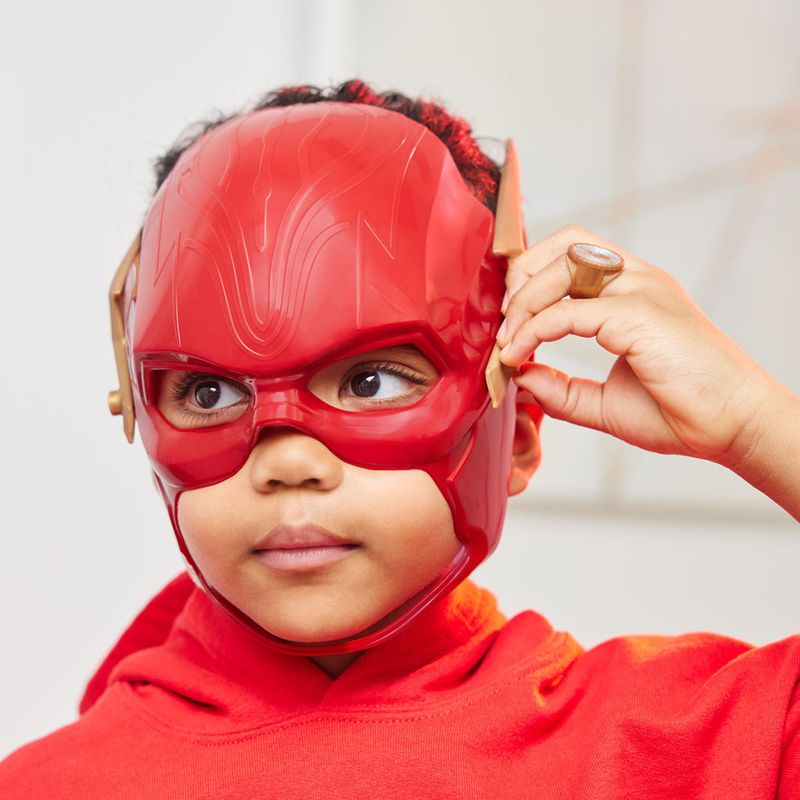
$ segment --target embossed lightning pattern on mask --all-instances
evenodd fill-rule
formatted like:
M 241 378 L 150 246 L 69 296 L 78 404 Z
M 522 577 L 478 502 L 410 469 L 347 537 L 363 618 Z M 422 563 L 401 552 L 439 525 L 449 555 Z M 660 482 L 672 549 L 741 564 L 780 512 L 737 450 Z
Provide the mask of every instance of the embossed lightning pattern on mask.
M 198 225 L 167 244 L 159 240 L 158 249 L 167 251 L 154 276 L 155 282 L 170 271 L 177 344 L 188 345 L 185 323 L 193 304 L 193 294 L 181 295 L 181 286 L 197 284 L 185 280 L 184 271 L 202 270 L 212 283 L 231 337 L 246 351 L 261 359 L 274 359 L 284 351 L 302 323 L 310 322 L 304 311 L 307 289 L 316 269 L 330 269 L 333 263 L 341 274 L 343 288 L 352 282 L 356 299 L 354 324 L 361 329 L 367 324 L 362 306 L 368 290 L 379 294 L 381 308 L 391 304 L 400 316 L 417 312 L 414 296 L 405 296 L 405 304 L 369 279 L 368 240 L 374 242 L 386 257 L 395 262 L 400 198 L 411 161 L 425 130 L 394 131 L 390 138 L 377 128 L 381 120 L 364 113 L 360 136 L 332 160 L 325 139 L 328 114 L 313 123 L 293 151 L 285 145 L 284 129 L 292 124 L 291 116 L 279 118 L 236 151 L 227 138 L 209 137 L 200 141 L 176 172 L 177 189 L 171 196 L 171 203 L 185 203 L 193 212 Z M 333 213 L 337 199 L 360 188 L 366 199 L 380 188 L 383 197 L 391 198 L 391 212 L 383 217 L 372 216 L 367 203 L 348 212 L 349 219 Z M 334 238 L 351 231 L 346 247 L 336 249 L 336 258 L 319 258 Z M 248 117 L 227 123 L 236 127 L 234 141 L 247 140 Z M 160 209 L 159 222 L 163 221 L 167 209 Z M 353 173 L 353 160 L 361 167 Z M 355 271 L 349 282 L 345 272 Z

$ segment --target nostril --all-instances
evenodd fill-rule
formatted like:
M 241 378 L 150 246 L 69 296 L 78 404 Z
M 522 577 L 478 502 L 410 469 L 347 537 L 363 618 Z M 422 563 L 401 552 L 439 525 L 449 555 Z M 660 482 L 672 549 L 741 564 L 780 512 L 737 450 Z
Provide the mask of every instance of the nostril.
M 276 488 L 280 486 L 295 485 L 293 482 L 279 479 L 273 479 L 275 478 L 267 480 L 267 485 L 271 488 Z M 316 487 L 321 485 L 322 481 L 318 478 L 314 477 L 310 477 L 302 480 L 299 485 L 303 486 L 308 485 Z

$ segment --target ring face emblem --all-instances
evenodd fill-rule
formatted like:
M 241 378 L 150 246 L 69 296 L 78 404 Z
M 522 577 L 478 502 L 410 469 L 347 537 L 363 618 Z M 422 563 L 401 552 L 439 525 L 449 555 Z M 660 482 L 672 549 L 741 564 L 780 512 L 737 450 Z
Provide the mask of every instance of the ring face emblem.
M 574 243 L 568 248 L 566 256 L 571 278 L 569 296 L 578 299 L 584 299 L 597 297 L 600 291 L 622 272 L 624 265 L 624 258 L 614 251 L 597 245 L 586 243 Z

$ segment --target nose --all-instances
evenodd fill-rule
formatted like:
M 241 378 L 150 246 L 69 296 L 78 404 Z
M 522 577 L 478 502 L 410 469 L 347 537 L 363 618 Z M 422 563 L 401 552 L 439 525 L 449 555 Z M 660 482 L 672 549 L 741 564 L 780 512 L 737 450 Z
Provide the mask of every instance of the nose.
M 273 427 L 264 429 L 251 454 L 250 478 L 254 489 L 262 493 L 268 493 L 291 487 L 317 489 L 323 491 L 331 490 L 341 483 L 343 475 L 343 464 L 322 442 L 315 438 L 290 427 Z

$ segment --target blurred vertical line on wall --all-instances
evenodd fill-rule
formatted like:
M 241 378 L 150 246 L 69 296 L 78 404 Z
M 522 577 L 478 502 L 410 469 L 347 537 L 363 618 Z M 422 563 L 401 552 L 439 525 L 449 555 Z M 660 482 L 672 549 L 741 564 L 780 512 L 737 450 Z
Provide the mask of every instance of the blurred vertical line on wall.
M 613 179 L 611 207 L 611 222 L 614 229 L 613 234 L 616 239 L 624 240 L 631 235 L 630 225 L 633 209 L 631 203 L 634 188 L 639 184 L 636 172 L 637 154 L 637 144 L 640 140 L 644 62 L 646 55 L 645 33 L 646 29 L 646 10 L 644 0 L 622 0 L 620 44 L 618 50 L 617 77 L 614 124 Z
M 638 185 L 636 170 L 637 156 L 637 144 L 640 140 L 644 62 L 646 55 L 646 8 L 644 0 L 622 0 L 621 13 L 621 31 L 619 39 L 614 124 L 613 177 L 610 208 L 611 238 L 617 241 L 629 241 L 632 237 L 631 223 L 633 219 L 631 202 L 634 187 Z M 617 507 L 621 503 L 625 481 L 627 445 L 621 442 L 609 442 L 599 482 L 599 504 L 607 508 Z
M 306 46 L 301 48 L 300 74 L 307 76 L 306 81 L 324 86 L 342 81 L 352 77 L 360 77 L 369 83 L 370 75 L 357 75 L 358 67 L 357 47 L 358 37 L 358 0 L 312 0 L 304 4 L 303 30 L 300 39 Z

